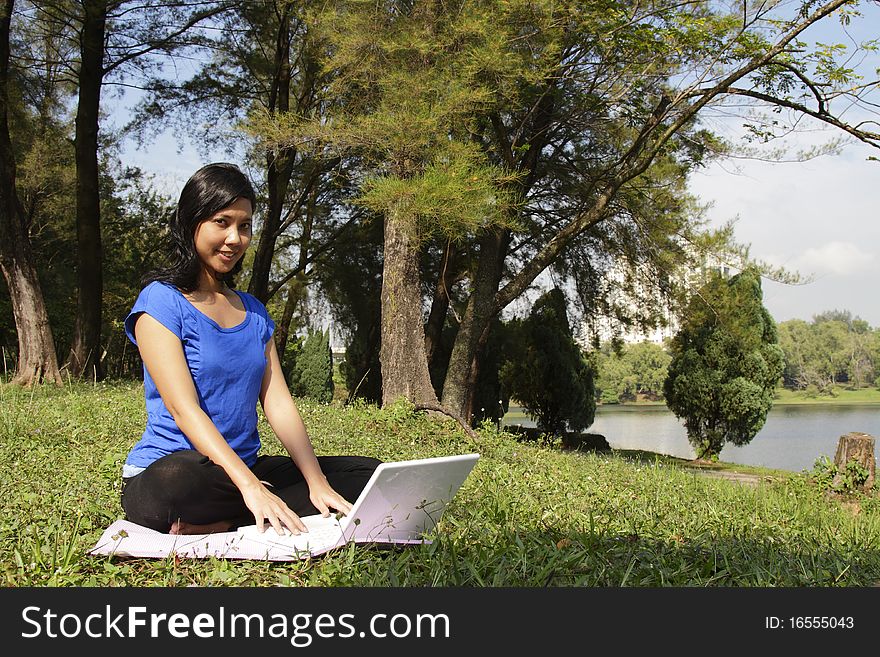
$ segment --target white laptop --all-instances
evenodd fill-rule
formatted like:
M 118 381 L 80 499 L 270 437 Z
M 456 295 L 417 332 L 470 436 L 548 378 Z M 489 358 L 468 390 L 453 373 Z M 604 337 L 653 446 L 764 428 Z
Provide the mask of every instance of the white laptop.
M 268 559 L 293 554 L 305 557 L 320 554 L 348 542 L 365 543 L 390 543 L 403 544 L 424 542 L 423 535 L 432 530 L 479 458 L 478 453 L 432 458 L 382 463 L 376 469 L 347 516 L 338 517 L 333 514 L 326 518 L 319 515 L 306 516 L 301 518 L 310 531 L 297 535 L 288 534 L 280 535 L 268 524 L 262 533 L 254 524 L 237 529 L 243 543 L 258 543 L 265 547 Z

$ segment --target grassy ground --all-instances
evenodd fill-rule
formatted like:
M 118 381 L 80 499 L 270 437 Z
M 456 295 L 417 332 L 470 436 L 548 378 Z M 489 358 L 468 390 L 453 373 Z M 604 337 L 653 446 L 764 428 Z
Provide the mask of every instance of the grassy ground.
M 774 404 L 880 404 L 880 389 L 874 388 L 867 388 L 856 390 L 849 390 L 841 388 L 835 388 L 833 395 L 808 396 L 805 391 L 793 391 L 786 389 L 779 389 L 774 400 Z
M 389 460 L 478 451 L 483 456 L 444 516 L 432 544 L 397 550 L 346 547 L 313 561 L 291 562 L 106 558 L 85 555 L 107 525 L 122 515 L 118 499 L 121 466 L 127 451 L 143 429 L 144 411 L 141 386 L 131 383 L 23 389 L 0 385 L 0 577 L 4 586 L 268 586 L 279 585 L 340 586 L 866 586 L 880 582 L 880 501 L 877 497 L 829 498 L 802 474 L 771 473 L 751 485 L 701 476 L 684 462 L 643 453 L 567 453 L 551 446 L 517 442 L 511 435 L 484 428 L 479 444 L 472 443 L 454 424 L 430 419 L 401 405 L 383 410 L 368 406 L 316 406 L 304 401 L 299 405 L 319 454 L 361 453 Z M 262 428 L 266 453 L 281 451 L 265 424 Z

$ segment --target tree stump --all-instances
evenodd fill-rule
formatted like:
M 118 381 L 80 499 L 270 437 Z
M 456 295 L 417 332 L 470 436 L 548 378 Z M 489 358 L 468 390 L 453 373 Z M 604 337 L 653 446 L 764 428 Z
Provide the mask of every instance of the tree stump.
M 868 434 L 859 432 L 851 432 L 840 437 L 834 461 L 837 471 L 832 483 L 833 486 L 839 486 L 842 482 L 842 474 L 845 470 L 848 462 L 854 460 L 866 469 L 868 473 L 868 477 L 861 487 L 865 491 L 870 490 L 873 486 L 875 478 L 875 469 L 876 465 L 874 453 L 875 438 Z

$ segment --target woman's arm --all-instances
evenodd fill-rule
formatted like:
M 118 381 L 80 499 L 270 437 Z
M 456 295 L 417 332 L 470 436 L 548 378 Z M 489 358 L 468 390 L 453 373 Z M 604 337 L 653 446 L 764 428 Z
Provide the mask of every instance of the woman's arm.
M 164 403 L 180 429 L 198 451 L 223 468 L 243 496 L 246 505 L 253 514 L 257 525 L 261 527 L 266 519 L 280 535 L 284 524 L 294 533 L 307 530 L 297 515 L 290 510 L 284 502 L 265 487 L 229 445 L 199 404 L 195 386 L 188 368 L 180 339 L 156 319 L 145 313 L 136 320 L 134 331 L 141 357 L 161 396 Z
M 329 515 L 329 507 L 347 514 L 352 506 L 330 486 L 321 470 L 303 422 L 292 398 L 284 378 L 274 340 L 269 339 L 266 349 L 267 364 L 260 395 L 260 400 L 267 419 L 274 432 L 302 473 L 309 487 L 311 502 L 325 516 Z

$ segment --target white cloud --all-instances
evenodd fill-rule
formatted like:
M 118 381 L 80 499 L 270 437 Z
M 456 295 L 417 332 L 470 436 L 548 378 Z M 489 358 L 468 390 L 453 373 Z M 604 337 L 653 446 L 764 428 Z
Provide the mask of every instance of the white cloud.
M 848 275 L 857 273 L 870 269 L 874 262 L 875 258 L 874 254 L 864 252 L 851 242 L 833 241 L 818 248 L 809 248 L 792 262 L 793 268 L 804 272 L 814 272 L 818 274 L 827 274 Z
M 828 156 L 801 163 L 772 164 L 764 162 L 743 162 L 741 175 L 735 175 L 718 162 L 692 177 L 690 188 L 704 202 L 715 202 L 707 216 L 715 225 L 737 216 L 735 240 L 751 246 L 751 256 L 813 278 L 813 283 L 801 286 L 765 285 L 765 304 L 778 321 L 796 318 L 806 319 L 830 309 L 846 309 L 868 321 L 873 326 L 880 326 L 880 295 L 876 295 L 875 282 L 880 272 L 880 222 L 876 221 L 880 189 L 877 184 L 878 163 L 865 160 L 876 151 L 866 146 L 852 145 L 839 156 Z

